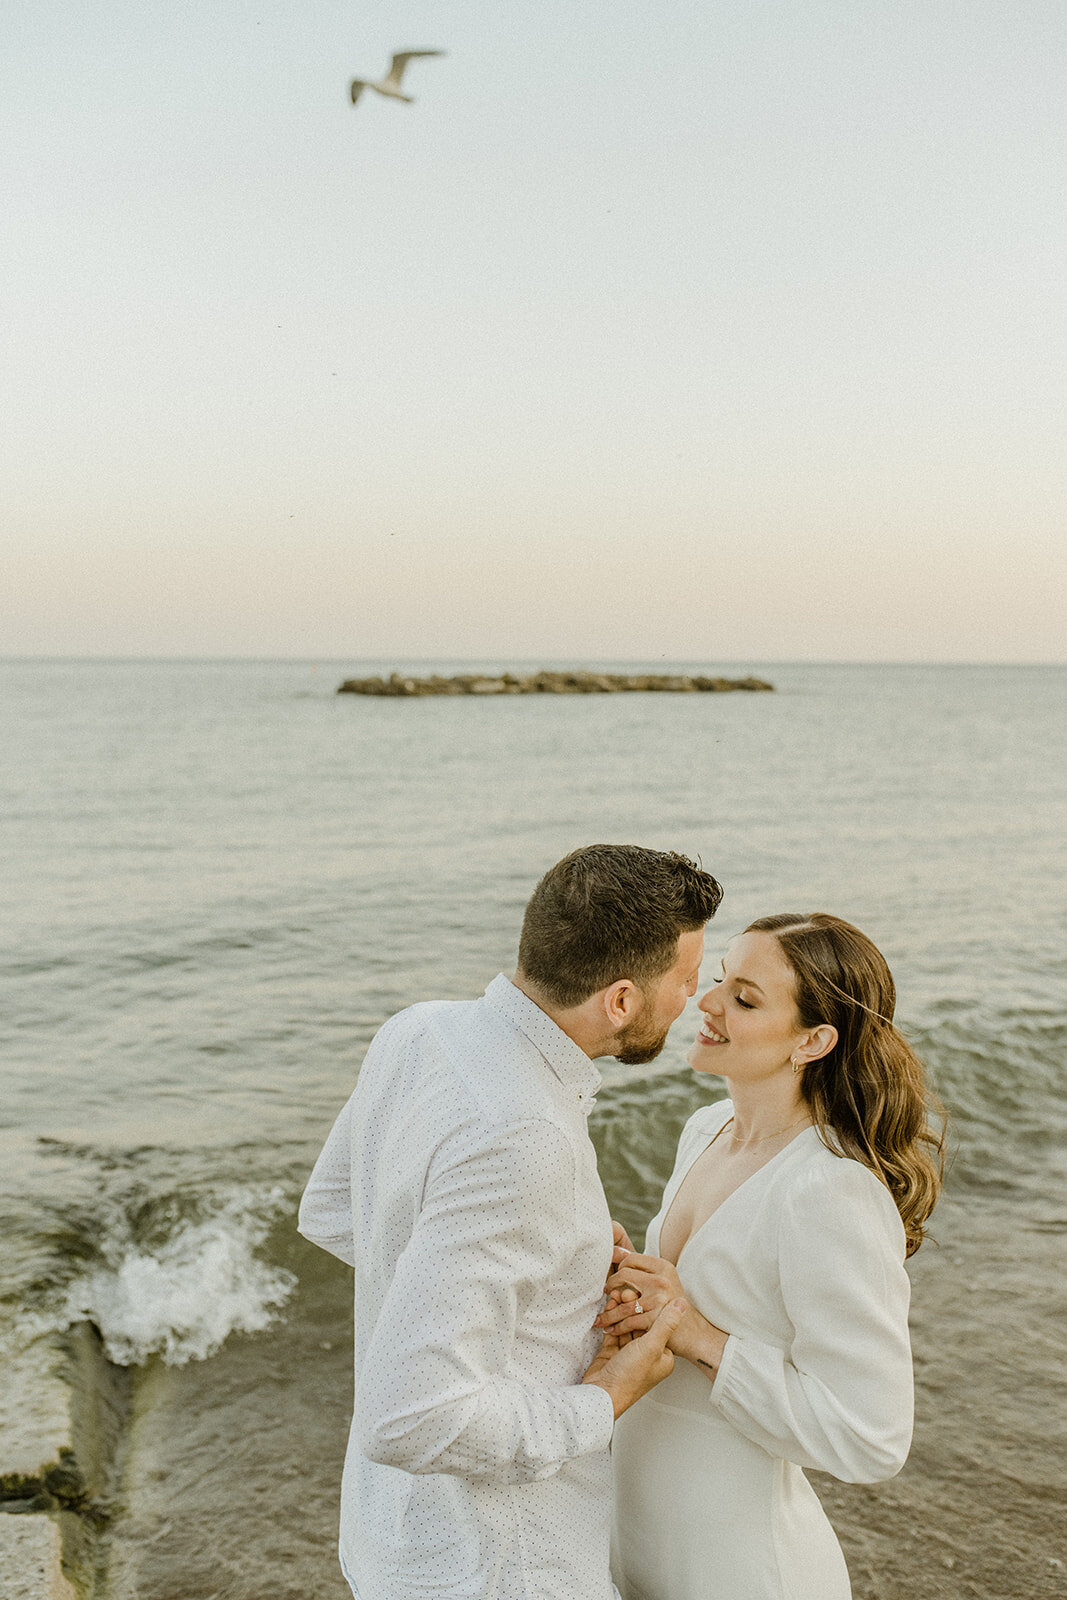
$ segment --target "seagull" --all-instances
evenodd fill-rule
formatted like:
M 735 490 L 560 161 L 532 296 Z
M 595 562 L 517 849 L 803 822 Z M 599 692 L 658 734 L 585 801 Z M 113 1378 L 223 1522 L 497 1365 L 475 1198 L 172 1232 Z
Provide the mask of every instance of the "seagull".
M 350 94 L 353 105 L 357 103 L 364 88 L 370 88 L 384 96 L 412 103 L 414 98 L 401 92 L 401 82 L 407 64 L 411 59 L 445 55 L 443 50 L 409 50 L 393 54 L 388 74 L 379 82 L 353 79 L 350 85 Z

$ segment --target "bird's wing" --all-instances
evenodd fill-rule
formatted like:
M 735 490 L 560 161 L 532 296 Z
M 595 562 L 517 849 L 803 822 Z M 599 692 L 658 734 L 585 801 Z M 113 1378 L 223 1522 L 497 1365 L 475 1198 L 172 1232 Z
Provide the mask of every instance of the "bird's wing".
M 357 103 L 363 90 L 367 86 L 363 80 L 352 80 L 350 87 L 350 97 L 353 104 Z
M 445 55 L 445 51 L 437 50 L 413 50 L 395 53 L 392 58 L 389 72 L 382 84 L 394 88 L 399 88 L 405 68 L 409 60 L 417 58 Z

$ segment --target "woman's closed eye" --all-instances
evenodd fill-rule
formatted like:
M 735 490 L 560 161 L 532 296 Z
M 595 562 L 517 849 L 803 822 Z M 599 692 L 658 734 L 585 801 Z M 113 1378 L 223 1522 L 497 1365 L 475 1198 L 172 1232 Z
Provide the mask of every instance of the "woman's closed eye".
M 739 994 L 735 994 L 733 998 L 740 1007 L 744 1009 L 755 1009 L 755 1005 L 751 1002 L 744 1000 Z M 724 985 L 730 981 L 728 976 L 724 971 L 720 976 L 713 980 L 717 987 Z

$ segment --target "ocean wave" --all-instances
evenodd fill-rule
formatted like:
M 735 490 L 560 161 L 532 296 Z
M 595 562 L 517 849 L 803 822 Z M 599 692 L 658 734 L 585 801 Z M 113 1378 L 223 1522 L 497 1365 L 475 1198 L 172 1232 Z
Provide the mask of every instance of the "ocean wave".
M 33 1320 L 42 1329 L 61 1331 L 87 1319 L 99 1330 L 109 1360 L 123 1366 L 139 1365 L 155 1354 L 175 1366 L 211 1357 L 233 1332 L 254 1333 L 271 1326 L 297 1281 L 291 1272 L 265 1262 L 256 1254 L 274 1220 L 289 1204 L 281 1188 L 234 1191 L 214 1198 L 208 1215 L 180 1220 L 163 1240 L 138 1241 L 132 1223 L 115 1223 L 98 1245 L 100 1259 L 65 1285 L 60 1305 Z

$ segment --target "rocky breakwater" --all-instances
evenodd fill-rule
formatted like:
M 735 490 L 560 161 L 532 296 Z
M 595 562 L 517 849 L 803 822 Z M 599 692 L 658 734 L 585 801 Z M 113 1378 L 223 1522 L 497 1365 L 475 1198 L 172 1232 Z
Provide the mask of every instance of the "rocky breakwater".
M 376 677 L 344 680 L 336 692 L 386 697 L 415 697 L 464 695 L 577 694 L 635 692 L 666 692 L 679 693 L 745 691 L 773 691 L 773 685 L 755 677 L 736 679 L 702 676 L 639 674 L 631 675 L 576 671 L 567 672 L 543 670 L 527 676 L 467 674 L 452 676 L 411 677 L 394 673 L 387 679 Z

